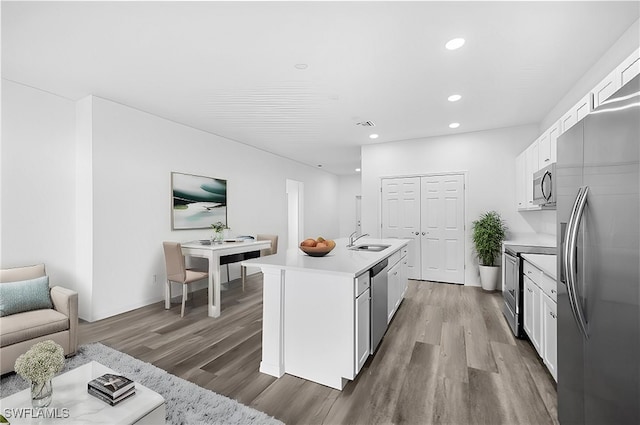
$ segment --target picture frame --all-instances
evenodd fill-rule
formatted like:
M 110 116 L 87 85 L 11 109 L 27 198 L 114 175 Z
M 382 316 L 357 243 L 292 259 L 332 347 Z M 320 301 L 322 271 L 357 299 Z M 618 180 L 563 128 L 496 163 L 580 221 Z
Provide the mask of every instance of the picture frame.
M 221 222 L 227 226 L 227 180 L 218 178 L 175 172 L 171 172 L 172 205 L 171 212 L 171 220 L 172 230 L 203 229 L 210 229 L 212 223 Z

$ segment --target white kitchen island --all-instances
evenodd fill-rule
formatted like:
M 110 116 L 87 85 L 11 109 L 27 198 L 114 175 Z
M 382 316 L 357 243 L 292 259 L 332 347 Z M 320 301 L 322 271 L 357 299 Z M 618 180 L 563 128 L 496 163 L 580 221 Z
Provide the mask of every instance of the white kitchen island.
M 347 239 L 336 239 L 336 247 L 325 257 L 310 257 L 296 247 L 271 256 L 258 258 L 241 262 L 246 266 L 262 268 L 263 276 L 263 327 L 261 372 L 278 377 L 286 373 L 341 390 L 348 381 L 354 379 L 369 354 L 369 305 L 368 298 L 369 270 L 375 265 L 387 258 L 389 262 L 389 310 L 389 320 L 399 305 L 406 288 L 406 248 L 407 239 L 367 239 L 359 239 L 355 245 L 372 244 L 390 245 L 381 252 L 358 251 L 347 249 Z

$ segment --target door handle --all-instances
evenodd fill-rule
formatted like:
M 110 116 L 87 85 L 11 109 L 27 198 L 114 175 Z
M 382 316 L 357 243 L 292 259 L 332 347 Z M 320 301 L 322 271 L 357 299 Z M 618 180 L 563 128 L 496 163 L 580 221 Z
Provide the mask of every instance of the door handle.
M 576 197 L 569 222 L 567 229 L 566 243 L 564 247 L 563 259 L 566 277 L 569 300 L 570 306 L 575 320 L 585 339 L 589 339 L 585 317 L 579 302 L 576 288 L 577 272 L 576 264 L 577 258 L 577 241 L 579 229 L 586 204 L 588 191 L 588 185 L 583 188 L 580 188 Z
M 419 233 L 420 232 L 415 232 L 415 236 L 416 234 L 418 237 Z
M 422 232 L 423 237 L 425 235 L 427 234 L 424 232 Z

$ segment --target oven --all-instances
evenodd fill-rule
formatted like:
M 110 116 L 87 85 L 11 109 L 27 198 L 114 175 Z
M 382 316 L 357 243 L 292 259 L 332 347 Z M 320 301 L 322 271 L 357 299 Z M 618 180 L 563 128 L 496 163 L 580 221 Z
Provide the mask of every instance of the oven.
M 504 304 L 503 307 L 503 313 L 514 335 L 519 338 L 524 337 L 523 322 L 523 286 L 522 277 L 523 261 L 521 254 L 531 253 L 532 254 L 556 254 L 556 247 L 516 245 L 506 245 L 503 254 L 503 266 L 504 270 L 503 293 Z

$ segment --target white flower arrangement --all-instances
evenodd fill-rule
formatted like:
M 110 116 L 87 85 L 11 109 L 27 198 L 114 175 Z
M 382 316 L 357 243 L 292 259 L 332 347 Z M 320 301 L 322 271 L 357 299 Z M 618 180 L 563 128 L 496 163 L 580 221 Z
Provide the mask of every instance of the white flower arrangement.
M 19 356 L 15 363 L 15 370 L 21 377 L 34 383 L 43 383 L 49 381 L 57 373 L 62 370 L 64 363 L 64 348 L 52 340 L 47 340 L 33 345 L 26 353 Z

